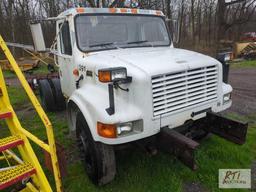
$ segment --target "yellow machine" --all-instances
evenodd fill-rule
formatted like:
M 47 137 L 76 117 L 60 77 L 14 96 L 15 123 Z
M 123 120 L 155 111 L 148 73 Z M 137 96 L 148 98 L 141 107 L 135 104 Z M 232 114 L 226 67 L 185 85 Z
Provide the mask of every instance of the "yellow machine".
M 61 192 L 62 190 L 60 174 L 56 151 L 53 129 L 51 123 L 48 118 L 30 87 L 8 48 L 1 35 L 0 36 L 0 46 L 7 58 L 17 76 L 26 92 L 43 123 L 46 129 L 48 144 L 47 144 L 32 134 L 24 128 L 22 126 L 10 102 L 5 82 L 3 76 L 2 70 L 0 68 L 0 119 L 4 119 L 10 131 L 11 136 L 4 138 L 0 138 L 0 153 L 2 153 L 0 160 L 6 160 L 8 164 L 8 167 L 0 168 L 0 191 L 19 182 L 23 182 L 24 188 L 20 191 L 25 192 L 36 191 L 45 192 L 49 192 L 53 191 L 34 152 L 30 144 L 29 140 L 31 140 L 50 154 L 53 168 L 57 192 Z M 17 147 L 20 154 L 20 157 L 11 150 Z M 16 161 L 15 166 L 9 162 L 10 158 Z
M 256 51 L 256 42 L 251 42 L 247 41 L 249 42 L 236 42 L 234 46 L 234 53 L 235 57 L 237 57 L 241 55 L 242 54 L 249 53 L 251 51 Z

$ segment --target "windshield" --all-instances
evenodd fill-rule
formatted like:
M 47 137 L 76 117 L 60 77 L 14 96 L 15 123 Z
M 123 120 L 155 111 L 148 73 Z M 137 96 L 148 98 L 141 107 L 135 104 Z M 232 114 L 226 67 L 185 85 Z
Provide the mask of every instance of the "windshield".
M 170 40 L 165 23 L 164 18 L 157 16 L 130 15 L 121 15 L 99 14 L 97 15 L 81 15 L 77 16 L 76 21 L 76 28 L 78 47 L 83 51 L 95 51 L 100 50 L 121 48 L 140 47 L 168 46 L 170 45 Z

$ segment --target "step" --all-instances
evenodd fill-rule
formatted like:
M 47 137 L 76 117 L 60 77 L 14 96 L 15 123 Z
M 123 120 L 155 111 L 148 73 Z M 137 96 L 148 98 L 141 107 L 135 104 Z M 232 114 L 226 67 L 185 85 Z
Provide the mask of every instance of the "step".
M 11 136 L 4 138 L 0 139 L 0 152 L 1 152 L 8 149 L 13 148 L 19 145 L 21 145 L 25 142 L 18 136 L 15 135 Z
M 18 165 L 13 168 L 7 169 L 9 170 L 0 171 L 0 190 L 4 189 L 18 182 L 23 180 L 24 179 L 28 178 L 34 174 L 36 173 L 36 171 L 34 167 L 29 163 L 24 163 L 19 165 Z
M 12 112 L 7 109 L 0 109 L 0 119 L 4 119 L 12 117 Z

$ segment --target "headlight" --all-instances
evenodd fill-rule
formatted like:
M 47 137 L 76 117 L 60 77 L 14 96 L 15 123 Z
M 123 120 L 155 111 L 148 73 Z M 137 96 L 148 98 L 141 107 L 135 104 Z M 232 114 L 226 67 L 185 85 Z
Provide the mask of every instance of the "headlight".
M 119 135 L 131 132 L 133 130 L 132 127 L 133 126 L 132 122 L 128 122 L 130 123 L 119 124 L 117 128 L 117 134 Z
M 228 103 L 231 99 L 231 93 L 227 93 L 229 94 L 225 94 L 223 97 L 223 104 L 224 104 Z
M 117 68 L 112 68 L 102 69 L 98 70 L 98 75 L 99 81 L 104 83 L 109 82 L 116 82 L 124 80 L 128 79 L 127 78 L 127 71 L 125 67 L 115 67 Z

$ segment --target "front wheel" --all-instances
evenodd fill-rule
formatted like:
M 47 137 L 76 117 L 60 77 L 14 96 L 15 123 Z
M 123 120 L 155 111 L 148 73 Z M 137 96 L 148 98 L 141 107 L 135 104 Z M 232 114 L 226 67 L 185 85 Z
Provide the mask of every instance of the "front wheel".
M 114 150 L 112 146 L 97 142 L 94 141 L 86 121 L 84 117 L 80 111 L 77 115 L 76 126 L 76 134 L 78 143 L 79 151 L 81 155 L 83 164 L 84 164 L 86 172 L 87 172 L 88 176 L 93 183 L 97 185 L 102 185 L 106 184 L 110 182 L 114 179 L 116 172 L 116 168 L 115 155 Z

